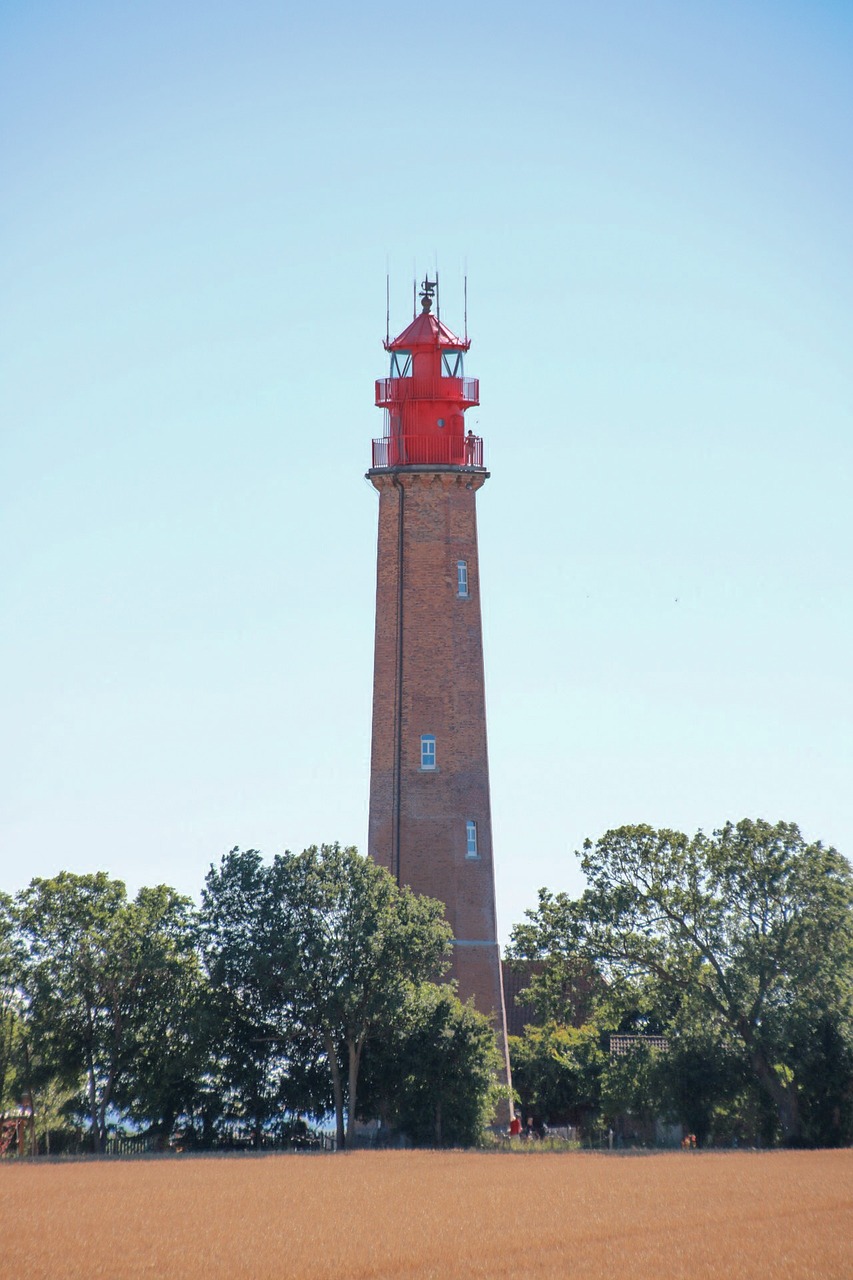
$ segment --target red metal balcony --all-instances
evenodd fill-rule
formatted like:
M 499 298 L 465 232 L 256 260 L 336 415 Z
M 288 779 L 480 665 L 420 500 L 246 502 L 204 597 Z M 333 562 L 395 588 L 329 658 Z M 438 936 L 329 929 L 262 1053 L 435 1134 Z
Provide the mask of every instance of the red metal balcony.
M 372 469 L 379 469 L 424 465 L 452 466 L 483 468 L 483 438 L 470 435 L 437 435 L 406 435 L 388 436 L 372 440 Z
M 376 380 L 375 395 L 375 405 L 382 407 L 410 400 L 456 401 L 467 406 L 479 404 L 479 380 L 475 378 L 422 378 L 408 377 L 406 378 L 383 378 Z

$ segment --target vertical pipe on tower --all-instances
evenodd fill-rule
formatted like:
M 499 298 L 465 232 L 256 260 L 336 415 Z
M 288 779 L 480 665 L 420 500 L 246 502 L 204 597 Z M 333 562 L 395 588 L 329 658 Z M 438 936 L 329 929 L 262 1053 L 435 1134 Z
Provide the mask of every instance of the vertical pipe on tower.
M 396 625 L 397 631 L 395 709 L 395 739 L 392 806 L 393 806 L 392 871 L 399 886 L 402 882 L 400 858 L 401 817 L 402 708 L 403 684 L 403 660 L 404 650 L 403 633 L 404 591 L 404 508 L 405 490 L 395 473 L 392 479 L 398 495 L 397 574 L 397 598 Z

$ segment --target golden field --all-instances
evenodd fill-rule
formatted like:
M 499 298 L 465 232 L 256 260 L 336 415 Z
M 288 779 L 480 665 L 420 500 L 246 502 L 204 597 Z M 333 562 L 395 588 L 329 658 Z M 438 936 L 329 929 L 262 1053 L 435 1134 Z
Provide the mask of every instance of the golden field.
M 360 1152 L 343 1155 L 272 1155 L 261 1157 L 190 1157 L 35 1164 L 0 1163 L 0 1276 L 26 1280 L 65 1280 L 72 1277 L 188 1277 L 192 1280 L 426 1278 L 629 1278 L 816 1278 L 853 1277 L 853 1152 L 844 1151 L 623 1154 Z

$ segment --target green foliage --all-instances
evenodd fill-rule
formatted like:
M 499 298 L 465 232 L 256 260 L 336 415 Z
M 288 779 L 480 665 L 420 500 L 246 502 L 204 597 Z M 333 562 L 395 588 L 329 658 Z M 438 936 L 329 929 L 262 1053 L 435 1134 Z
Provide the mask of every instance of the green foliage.
M 0 893 L 0 1115 L 5 1109 L 17 1106 L 26 1088 L 22 1060 L 24 1025 L 23 1003 L 20 989 L 21 973 L 21 950 L 16 937 L 13 901 L 8 895 Z
M 493 1095 L 495 1044 L 490 1024 L 446 989 L 429 985 L 445 968 L 451 939 L 442 904 L 401 889 L 382 868 L 352 850 L 329 844 L 265 861 L 257 851 L 232 850 L 207 877 L 202 915 L 166 885 L 143 889 L 129 901 L 124 884 L 103 873 L 36 879 L 14 901 L 0 894 L 0 1105 L 32 1096 L 41 1146 L 63 1143 L 84 1116 L 95 1150 L 104 1150 L 108 1127 L 118 1116 L 166 1141 L 180 1122 L 186 1143 L 209 1143 L 234 1121 L 252 1126 L 258 1143 L 300 1113 L 321 1114 L 334 1105 L 341 1146 L 353 1136 L 361 1060 L 367 1040 L 396 1045 L 395 1107 L 411 1134 L 441 1142 L 474 1142 L 479 1135 Z
M 203 914 L 165 885 L 142 889 L 131 902 L 123 884 L 102 873 L 37 879 L 15 900 L 0 894 L 0 1108 L 33 1097 L 38 1132 L 45 1146 L 83 1112 L 99 1150 L 116 1111 L 166 1139 L 180 1119 L 203 1142 L 230 1119 L 251 1125 L 258 1140 L 295 1114 L 335 1110 L 340 1145 L 352 1138 L 356 1114 L 376 1114 L 420 1143 L 466 1145 L 479 1141 L 496 1101 L 496 1050 L 492 1026 L 448 987 L 433 985 L 445 964 L 451 938 L 441 904 L 399 888 L 387 873 L 355 850 L 328 844 L 264 861 L 258 852 L 233 850 L 206 878 Z M 621 1116 L 677 1119 L 700 1139 L 804 1141 L 834 1146 L 853 1140 L 853 875 L 837 851 L 806 843 L 794 825 L 744 821 L 704 836 L 630 826 L 609 832 L 583 852 L 588 889 L 578 901 L 542 890 L 538 908 L 514 933 L 514 955 L 541 962 L 528 992 L 544 1021 L 511 1043 L 514 1083 L 528 1111 L 588 1128 Z M 664 1034 L 669 1050 L 608 1055 L 608 1036 L 615 1032 Z
M 686 1038 L 679 1042 L 683 1068 L 703 1076 L 697 1099 L 704 1096 L 699 1127 L 710 1123 L 714 1092 L 730 1096 L 737 1073 L 731 1061 L 732 1049 L 773 1104 L 783 1138 L 791 1143 L 849 1134 L 851 978 L 853 971 L 853 878 L 848 862 L 833 849 L 805 842 L 794 824 L 744 820 L 705 836 L 637 826 L 608 831 L 597 843 L 585 842 L 582 865 L 590 886 L 578 901 L 542 890 L 538 908 L 514 934 L 514 954 L 545 960 L 547 974 L 539 986 L 554 993 L 585 965 L 596 968 L 609 986 L 611 1002 L 644 984 L 657 1008 L 660 1025 L 679 1031 L 678 1010 L 686 1004 L 722 1045 L 722 1054 L 707 1056 L 705 1046 Z M 697 1060 L 706 1060 L 707 1072 L 700 1071 Z
M 788 1059 L 793 1065 L 793 1073 L 798 1085 L 804 1133 L 809 1142 L 819 1146 L 833 1147 L 853 1144 L 853 1019 L 847 1011 L 813 1008 L 797 1020 L 796 1035 L 791 1037 Z
M 279 859 L 267 868 L 259 851 L 234 849 L 208 874 L 203 895 L 202 947 L 212 990 L 213 1038 L 216 1066 L 206 1113 L 208 1131 L 217 1114 L 249 1123 L 258 1146 L 271 1120 L 283 1109 L 325 1111 L 331 1103 L 330 1091 L 298 1088 L 293 1076 L 305 1073 L 323 1051 L 316 1035 L 312 1040 L 298 1022 L 291 997 L 297 965 L 298 928 L 295 913 L 295 897 L 287 883 L 288 861 Z
M 609 988 L 602 983 L 600 975 L 581 952 L 574 937 L 561 933 L 567 921 L 562 911 L 563 895 L 554 898 L 545 890 L 541 890 L 538 912 L 528 912 L 529 921 L 515 926 L 505 962 L 511 968 L 518 959 L 537 961 L 539 971 L 530 974 L 527 987 L 519 993 L 519 999 L 533 1007 L 540 1024 L 554 1022 L 580 1026 L 592 1020 L 602 1000 L 607 1000 Z M 549 924 L 548 915 L 560 915 Z
M 80 1105 L 88 1112 L 93 1148 L 104 1149 L 108 1109 L 125 1086 L 131 1092 L 134 1071 L 138 1097 L 162 1089 L 163 1047 L 155 1041 L 164 1030 L 162 1010 L 172 999 L 184 965 L 194 964 L 186 933 L 191 908 L 189 902 L 164 886 L 141 890 L 135 901 L 128 901 L 124 884 L 102 873 L 80 875 L 64 872 L 51 879 L 35 879 L 18 898 L 19 929 L 26 951 L 24 979 L 34 1051 L 43 1076 L 53 1076 L 72 1089 L 83 1076 L 86 1096 Z
M 146 935 L 146 944 L 138 959 L 140 967 L 140 1007 L 132 1021 L 132 1041 L 126 1068 L 116 1082 L 114 1099 L 136 1123 L 147 1125 L 166 1143 L 178 1117 L 193 1110 L 202 1092 L 210 1063 L 211 1009 L 210 992 L 201 967 L 197 944 L 197 920 L 190 902 L 165 886 L 141 889 L 131 907 Z
M 329 1073 L 340 1145 L 352 1138 L 356 1116 L 358 1079 L 362 1051 L 369 1034 L 391 1027 L 405 1004 L 410 988 L 441 972 L 451 939 L 441 904 L 399 888 L 387 872 L 353 848 L 325 845 L 308 849 L 299 855 L 279 855 L 266 867 L 257 852 L 233 850 L 207 877 L 204 899 L 206 949 L 212 980 L 226 993 L 243 1022 L 242 1042 L 246 1051 L 251 1040 L 273 1045 L 278 1055 L 303 1064 L 306 1079 L 316 1077 L 311 1065 L 321 1054 Z M 263 1052 L 244 1057 L 263 1069 Z
M 36 1136 L 40 1151 L 48 1155 L 61 1153 L 76 1145 L 78 1130 L 76 1119 L 79 1097 L 79 1086 L 70 1087 L 48 1071 L 40 1070 L 37 1064 L 30 1076 L 34 1082 L 31 1088 Z
M 399 1129 L 417 1145 L 444 1146 L 473 1146 L 481 1142 L 497 1103 L 497 1077 L 500 1065 L 494 1029 L 489 1019 L 476 1011 L 471 1002 L 462 1004 L 451 985 L 422 984 L 411 988 L 391 1028 L 368 1045 L 364 1066 L 366 1075 L 362 1106 L 366 1115 L 380 1114 L 387 1129 Z
M 522 1037 L 510 1037 L 510 1054 L 513 1084 L 525 1112 L 534 1112 L 548 1123 L 567 1122 L 581 1127 L 598 1112 L 601 1100 L 601 1082 L 607 1059 L 601 1045 L 601 1033 L 597 1026 L 587 1024 L 579 1028 L 559 1024 L 553 1020 L 542 1026 L 527 1026 Z
M 602 1074 L 601 1089 L 601 1110 L 603 1120 L 610 1125 L 619 1117 L 627 1115 L 649 1123 L 666 1112 L 660 1070 L 661 1053 L 641 1043 L 633 1046 L 623 1055 L 609 1056 Z

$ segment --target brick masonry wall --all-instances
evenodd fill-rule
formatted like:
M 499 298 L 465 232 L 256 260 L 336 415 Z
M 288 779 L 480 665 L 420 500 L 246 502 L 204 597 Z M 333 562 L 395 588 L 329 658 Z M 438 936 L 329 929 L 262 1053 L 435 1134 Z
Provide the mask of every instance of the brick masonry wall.
M 453 970 L 463 1000 L 473 995 L 478 1009 L 492 1017 L 505 1053 L 506 1031 L 496 924 L 475 496 L 487 475 L 457 467 L 370 473 L 379 495 L 373 721 L 368 852 L 416 891 L 442 900 L 456 940 Z M 436 736 L 436 769 L 421 769 L 421 735 Z M 478 857 L 467 857 L 466 821 L 476 821 Z M 467 561 L 468 597 L 458 597 L 457 561 Z M 399 825 L 399 854 L 394 838 Z

